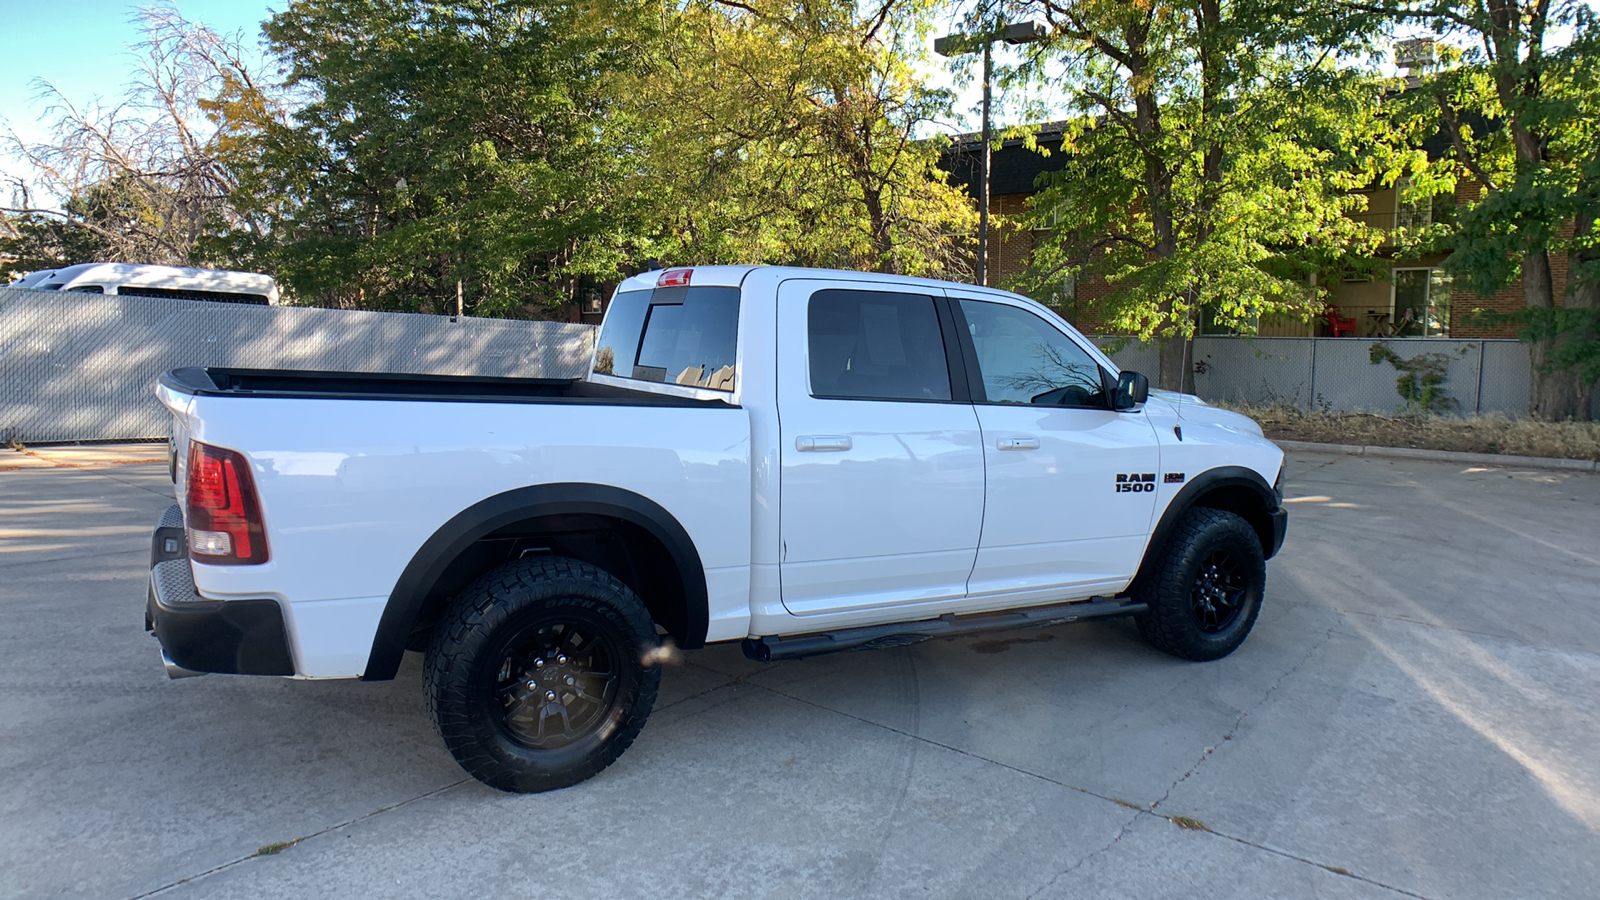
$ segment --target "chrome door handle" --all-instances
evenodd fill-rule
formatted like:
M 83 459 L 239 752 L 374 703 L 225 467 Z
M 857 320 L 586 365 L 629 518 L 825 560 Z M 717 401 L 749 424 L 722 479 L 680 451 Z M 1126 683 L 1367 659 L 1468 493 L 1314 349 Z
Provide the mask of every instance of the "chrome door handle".
M 1024 436 L 1011 436 L 997 439 L 997 446 L 998 450 L 1030 450 L 1040 448 L 1040 443 L 1038 437 Z
M 796 447 L 798 451 L 806 452 L 811 451 L 846 451 L 852 449 L 852 440 L 849 436 L 827 435 L 800 436 L 796 440 Z

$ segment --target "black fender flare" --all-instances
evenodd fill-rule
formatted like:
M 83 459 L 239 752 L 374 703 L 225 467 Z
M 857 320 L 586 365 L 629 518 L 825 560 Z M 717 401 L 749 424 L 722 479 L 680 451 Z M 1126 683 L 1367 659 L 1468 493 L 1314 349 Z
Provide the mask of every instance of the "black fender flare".
M 518 488 L 486 498 L 454 516 L 425 541 L 402 572 L 385 606 L 362 679 L 370 681 L 394 679 L 415 622 L 433 588 L 451 563 L 483 537 L 519 521 L 547 516 L 588 514 L 612 518 L 638 526 L 664 545 L 682 575 L 687 633 L 681 645 L 690 649 L 703 646 L 709 620 L 708 591 L 703 564 L 689 534 L 670 512 L 646 497 L 617 487 L 585 483 L 557 483 Z
M 1263 508 L 1269 517 L 1284 518 L 1276 491 L 1260 474 L 1253 470 L 1242 466 L 1222 466 L 1202 473 L 1189 480 L 1168 505 L 1150 536 L 1135 581 L 1143 575 L 1154 554 L 1160 552 L 1179 518 L 1189 509 L 1196 505 L 1200 497 L 1216 489 L 1234 487 L 1247 489 L 1260 499 Z M 1275 538 L 1269 533 L 1262 533 L 1264 555 L 1269 558 L 1275 554 L 1282 539 L 1282 529 L 1280 524 Z M 1259 533 L 1262 526 L 1256 525 Z

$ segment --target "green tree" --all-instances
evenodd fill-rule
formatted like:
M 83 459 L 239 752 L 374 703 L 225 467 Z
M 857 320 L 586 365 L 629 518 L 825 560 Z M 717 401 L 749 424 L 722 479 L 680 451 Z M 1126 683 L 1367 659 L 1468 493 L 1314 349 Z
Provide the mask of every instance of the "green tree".
M 0 215 L 0 285 L 33 271 L 58 268 L 76 263 L 106 258 L 104 244 L 94 232 L 72 219 L 52 216 L 36 212 Z M 68 209 L 75 205 L 69 202 Z
M 1485 295 L 1519 283 L 1525 308 L 1516 317 L 1531 345 L 1530 414 L 1548 420 L 1589 417 L 1591 391 L 1600 370 L 1595 343 L 1600 306 L 1600 255 L 1594 226 L 1600 207 L 1600 56 L 1594 10 L 1578 0 L 1418 0 L 1395 3 L 1350 2 L 1349 6 L 1383 21 L 1425 26 L 1443 38 L 1441 62 L 1408 93 L 1407 117 L 1442 131 L 1451 141 L 1445 165 L 1416 189 L 1433 192 L 1468 177 L 1481 185 L 1479 197 L 1467 199 L 1459 211 L 1457 227 L 1444 237 L 1454 251 L 1444 264 L 1456 281 Z M 1565 255 L 1570 267 L 1565 297 L 1555 295 L 1552 259 Z M 1570 28 L 1577 36 L 1564 50 L 1550 46 L 1552 31 Z
M 1193 372 L 1184 364 L 1203 309 L 1216 321 L 1245 328 L 1260 315 L 1314 316 L 1321 309 L 1328 277 L 1370 258 L 1382 235 L 1348 215 L 1365 204 L 1358 190 L 1401 169 L 1409 159 L 1378 112 L 1384 89 L 1376 80 L 1332 63 L 1338 53 L 1359 49 L 1366 35 L 1304 3 L 1210 0 L 1031 0 L 982 11 L 983 21 L 1035 17 L 1047 22 L 1052 32 L 1020 72 L 1059 91 L 1059 101 L 1072 112 L 1061 151 L 1066 158 L 1035 199 L 1030 224 L 1044 233 L 1020 288 L 1047 294 L 1065 273 L 1104 277 L 1113 291 L 1101 304 L 1102 315 L 1115 329 L 1158 341 L 1161 388 L 1193 390 Z
M 634 64 L 637 8 L 621 4 L 601 9 L 541 0 L 474 0 L 446 5 L 418 0 L 298 0 L 264 25 L 269 44 L 287 68 L 287 89 L 295 100 L 285 117 L 238 90 L 217 101 L 241 176 L 241 205 L 271 222 L 267 239 L 240 244 L 303 298 L 323 303 L 403 310 L 453 310 L 458 286 L 478 313 L 515 314 L 527 304 L 571 300 L 582 277 L 614 274 L 639 223 L 629 204 L 632 155 L 616 115 L 615 78 Z
M 972 218 L 971 203 L 937 168 L 939 146 L 916 137 L 919 127 L 948 111 L 949 95 L 920 85 L 907 61 L 922 41 L 931 9 L 928 3 L 890 0 L 873 7 L 835 0 L 799 4 L 790 0 L 692 0 L 664 13 L 663 39 L 637 70 L 638 86 L 629 92 L 631 116 L 649 127 L 647 175 L 655 198 L 653 255 L 676 262 L 763 262 L 844 267 L 925 275 L 953 275 L 963 270 Z

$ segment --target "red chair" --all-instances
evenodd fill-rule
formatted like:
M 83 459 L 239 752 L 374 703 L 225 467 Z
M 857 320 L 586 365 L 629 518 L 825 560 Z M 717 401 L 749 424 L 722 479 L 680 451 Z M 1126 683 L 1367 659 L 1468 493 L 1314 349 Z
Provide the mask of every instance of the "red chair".
M 1355 336 L 1356 330 L 1356 319 L 1352 317 L 1347 318 L 1339 316 L 1340 310 L 1336 305 L 1325 305 L 1324 312 L 1332 337 Z

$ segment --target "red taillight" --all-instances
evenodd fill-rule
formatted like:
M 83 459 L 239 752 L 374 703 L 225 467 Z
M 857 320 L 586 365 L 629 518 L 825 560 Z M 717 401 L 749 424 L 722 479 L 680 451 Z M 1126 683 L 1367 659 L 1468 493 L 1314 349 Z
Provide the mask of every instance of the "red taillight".
M 248 463 L 240 453 L 191 440 L 188 454 L 185 522 L 191 556 L 197 561 L 214 564 L 255 564 L 267 561 L 268 553 L 263 531 L 259 504 Z
M 678 268 L 665 270 L 658 278 L 656 288 L 685 286 L 689 286 L 693 268 Z

